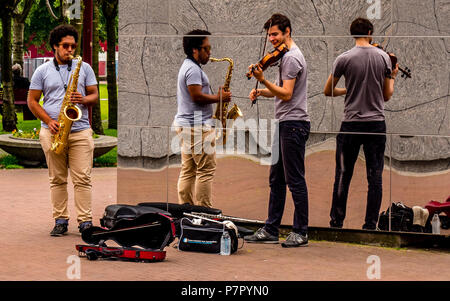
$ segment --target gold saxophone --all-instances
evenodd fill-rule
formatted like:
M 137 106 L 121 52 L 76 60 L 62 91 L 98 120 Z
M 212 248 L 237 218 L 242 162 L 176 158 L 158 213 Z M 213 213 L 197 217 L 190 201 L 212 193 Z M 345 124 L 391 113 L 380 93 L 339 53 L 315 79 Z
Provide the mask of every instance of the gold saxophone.
M 77 91 L 79 73 L 82 63 L 82 58 L 79 56 L 75 57 L 78 61 L 76 67 L 71 76 L 69 80 L 68 87 L 65 94 L 58 118 L 59 128 L 58 132 L 52 136 L 52 140 L 51 151 L 57 154 L 61 154 L 68 144 L 67 142 L 71 129 L 73 122 L 77 121 L 82 117 L 82 112 L 80 108 L 71 102 L 70 98 L 72 93 Z
M 227 136 L 227 120 L 232 119 L 233 121 L 239 117 L 243 116 L 242 112 L 235 103 L 229 112 L 228 109 L 229 102 L 219 102 L 217 104 L 215 113 L 213 118 L 220 120 L 222 125 L 222 137 L 223 145 L 225 145 Z M 227 61 L 229 64 L 228 70 L 225 79 L 225 83 L 223 87 L 224 91 L 227 92 L 231 90 L 229 89 L 231 80 L 232 72 L 234 64 L 232 58 L 223 58 L 219 59 L 211 57 L 210 59 L 212 63 L 213 62 Z M 216 139 L 217 140 L 220 136 L 220 131 Z

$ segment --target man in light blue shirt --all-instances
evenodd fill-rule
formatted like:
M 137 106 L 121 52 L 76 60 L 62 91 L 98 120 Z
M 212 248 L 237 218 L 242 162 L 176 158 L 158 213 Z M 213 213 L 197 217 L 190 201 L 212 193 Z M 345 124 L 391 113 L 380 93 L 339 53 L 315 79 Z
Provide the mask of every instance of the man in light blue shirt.
M 212 120 L 213 104 L 220 102 L 229 102 L 231 98 L 231 92 L 225 92 L 221 86 L 217 94 L 212 94 L 208 77 L 201 67 L 209 61 L 211 50 L 211 46 L 208 38 L 209 32 L 202 30 L 192 30 L 183 39 L 183 47 L 187 57 L 184 61 L 179 71 L 177 86 L 177 99 L 178 109 L 174 121 L 177 132 L 180 136 L 182 145 L 181 152 L 182 165 L 178 182 L 178 200 L 180 204 L 186 203 L 208 207 L 212 207 L 211 197 L 212 191 L 212 182 L 216 168 L 215 151 L 215 138 L 214 121 Z
M 69 86 L 70 78 L 78 62 L 71 59 L 76 49 L 78 38 L 78 33 L 72 25 L 61 25 L 54 28 L 50 34 L 49 42 L 55 54 L 54 59 L 45 63 L 37 68 L 32 77 L 27 102 L 32 113 L 41 120 L 40 141 L 46 158 L 49 174 L 51 197 L 55 225 L 50 234 L 54 236 L 60 236 L 67 233 L 69 219 L 67 181 L 69 169 L 74 187 L 74 198 L 80 232 L 92 225 L 91 197 L 91 171 L 93 163 L 93 156 L 94 144 L 88 116 L 88 106 L 95 104 L 98 100 L 97 80 L 91 67 L 85 62 L 80 66 L 77 90 L 71 94 L 70 100 L 81 109 L 82 117 L 77 121 L 73 122 L 65 150 L 60 155 L 50 150 L 54 135 L 58 133 L 60 125 L 58 121 L 64 97 Z M 40 97 L 44 94 L 43 107 L 39 104 Z

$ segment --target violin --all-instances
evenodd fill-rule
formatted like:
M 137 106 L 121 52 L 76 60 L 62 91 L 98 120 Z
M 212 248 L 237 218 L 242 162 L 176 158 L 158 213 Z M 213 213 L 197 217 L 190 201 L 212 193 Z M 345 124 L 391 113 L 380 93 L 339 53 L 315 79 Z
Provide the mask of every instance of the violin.
M 382 50 L 388 54 L 390 58 L 392 66 L 392 70 L 394 69 L 398 61 L 397 57 L 392 53 L 387 52 L 380 44 L 376 43 L 372 44 L 372 45 Z M 401 68 L 399 65 L 399 70 L 402 74 L 401 75 L 402 78 L 411 78 L 411 70 L 407 67 Z
M 246 73 L 247 78 L 249 79 L 253 76 L 253 72 L 252 71 L 257 69 L 257 67 L 260 67 L 263 71 L 267 69 L 269 66 L 273 66 L 283 57 L 285 53 L 289 51 L 288 46 L 284 43 L 282 43 L 277 46 L 276 46 L 274 50 L 265 55 L 257 64 L 253 65 L 252 69 L 253 70 Z

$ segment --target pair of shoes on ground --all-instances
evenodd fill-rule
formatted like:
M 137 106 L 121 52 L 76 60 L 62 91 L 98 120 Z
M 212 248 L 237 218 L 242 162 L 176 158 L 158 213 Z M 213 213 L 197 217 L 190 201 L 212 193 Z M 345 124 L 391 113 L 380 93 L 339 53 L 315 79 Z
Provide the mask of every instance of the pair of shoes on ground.
M 259 228 L 254 234 L 244 237 L 244 241 L 251 243 L 258 243 L 275 244 L 279 243 L 278 236 L 273 235 L 267 232 L 264 228 Z M 282 243 L 282 247 L 288 248 L 289 247 L 295 247 L 306 246 L 308 243 L 308 238 L 307 234 L 304 236 L 295 232 L 291 232 L 288 236 L 286 240 Z
M 330 223 L 329 222 L 331 228 L 342 229 L 343 227 L 343 223 L 341 222 L 337 222 L 333 220 L 331 220 Z M 377 226 L 372 224 L 364 224 L 362 227 L 363 230 L 377 230 Z
M 56 222 L 54 227 L 52 231 L 50 233 L 51 236 L 57 236 L 55 237 L 61 236 L 67 234 L 68 228 L 68 223 L 60 222 Z M 79 228 L 79 232 L 81 233 L 85 230 L 93 226 L 92 223 L 93 222 L 88 221 L 86 222 L 84 222 L 80 223 Z

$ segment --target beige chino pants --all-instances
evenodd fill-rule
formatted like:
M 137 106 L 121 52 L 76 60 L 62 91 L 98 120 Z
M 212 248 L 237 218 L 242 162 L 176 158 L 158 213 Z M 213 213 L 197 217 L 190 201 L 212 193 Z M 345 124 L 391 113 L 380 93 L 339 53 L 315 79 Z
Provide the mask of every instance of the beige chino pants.
M 212 203 L 211 199 L 212 193 L 212 183 L 216 168 L 215 137 L 215 130 L 210 128 L 192 127 L 176 128 L 181 141 L 181 156 L 182 164 L 177 186 L 178 190 L 178 202 L 181 204 L 188 203 L 192 205 L 196 205 L 208 207 L 212 207 Z
M 68 170 L 70 170 L 70 174 L 74 188 L 74 200 L 77 213 L 77 222 L 80 223 L 88 221 L 92 221 L 91 201 L 92 197 L 91 192 L 91 173 L 93 162 L 93 156 L 94 144 L 92 134 L 92 130 L 88 129 L 77 132 L 70 133 L 68 140 L 68 150 L 59 155 L 56 154 L 50 150 L 51 146 L 52 134 L 48 129 L 42 127 L 40 133 L 40 141 L 45 155 L 49 173 L 51 199 L 53 206 L 53 219 L 69 219 L 68 204 L 68 195 L 67 186 Z

